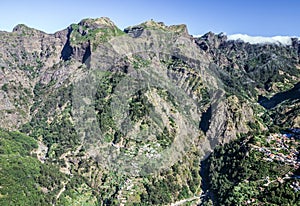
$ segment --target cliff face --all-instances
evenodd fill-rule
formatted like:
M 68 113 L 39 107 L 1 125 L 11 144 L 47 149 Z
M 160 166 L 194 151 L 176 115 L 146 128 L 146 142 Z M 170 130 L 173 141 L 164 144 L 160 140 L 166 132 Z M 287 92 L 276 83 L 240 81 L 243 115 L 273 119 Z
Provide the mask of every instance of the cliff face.
M 126 28 L 124 32 L 119 29 L 107 18 L 98 19 L 86 19 L 54 34 L 49 34 L 21 25 L 16 26 L 12 32 L 0 32 L 0 113 L 2 117 L 0 123 L 2 128 L 19 130 L 35 138 L 44 152 L 37 148 L 38 158 L 50 167 L 58 167 L 65 178 L 60 186 L 68 191 L 55 196 L 53 201 L 59 204 L 70 204 L 88 197 L 91 203 L 112 204 L 129 203 L 166 204 L 194 196 L 199 196 L 201 192 L 200 162 L 207 155 L 218 145 L 237 138 L 240 134 L 250 132 L 255 129 L 266 130 L 272 126 L 299 126 L 299 97 L 295 97 L 299 80 L 299 41 L 293 38 L 293 45 L 259 44 L 255 45 L 239 41 L 227 41 L 226 35 L 209 33 L 199 38 L 190 36 L 185 25 L 168 26 L 152 21 Z M 82 191 L 80 196 L 71 198 L 76 190 Z M 76 184 L 72 182 L 72 175 L 76 175 Z

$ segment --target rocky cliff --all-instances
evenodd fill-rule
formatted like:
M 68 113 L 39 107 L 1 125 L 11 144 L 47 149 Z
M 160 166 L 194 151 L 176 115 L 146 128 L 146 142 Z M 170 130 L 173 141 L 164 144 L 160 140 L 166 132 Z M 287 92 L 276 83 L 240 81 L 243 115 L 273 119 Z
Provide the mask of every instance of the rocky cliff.
M 242 134 L 282 127 L 299 127 L 299 43 L 298 39 L 293 39 L 291 45 L 269 44 L 251 44 L 240 41 L 228 41 L 226 35 L 208 33 L 196 39 L 189 34 L 185 25 L 167 26 L 160 22 L 149 21 L 121 30 L 107 18 L 86 19 L 54 34 L 48 34 L 19 24 L 10 32 L 0 32 L 0 101 L 1 127 L 5 130 L 18 130 L 32 138 L 36 142 L 37 146 L 22 158 L 38 159 L 41 169 L 25 171 L 29 178 L 28 183 L 36 195 L 32 199 L 32 203 L 42 198 L 45 204 L 70 205 L 86 202 L 90 205 L 124 205 L 143 204 L 166 205 L 182 200 L 190 201 L 195 204 L 199 201 L 201 192 L 200 162 L 213 151 L 216 146 L 239 138 Z M 12 201 L 6 192 L 17 193 L 11 186 L 0 187 L 0 201 L 8 202 Z M 2 142 L 5 138 L 15 135 L 3 131 Z M 55 183 L 43 182 L 42 178 L 55 179 Z M 18 201 L 18 197 L 13 195 L 13 201 Z M 59 175 L 55 174 L 54 170 L 59 170 Z M 14 143 L 9 142 L 1 148 Z

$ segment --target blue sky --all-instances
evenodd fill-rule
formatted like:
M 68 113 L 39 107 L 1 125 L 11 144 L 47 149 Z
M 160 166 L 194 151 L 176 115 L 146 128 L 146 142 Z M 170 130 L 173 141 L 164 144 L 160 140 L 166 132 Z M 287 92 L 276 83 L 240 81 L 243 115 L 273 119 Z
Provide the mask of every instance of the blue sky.
M 122 0 L 72 0 L 23 0 L 4 0 L 0 2 L 0 30 L 11 31 L 14 26 L 20 23 L 51 33 L 65 28 L 72 23 L 78 23 L 81 19 L 89 17 L 95 18 L 105 16 L 109 17 L 119 28 L 123 29 L 128 26 L 135 25 L 150 19 L 157 21 L 163 21 L 166 25 L 186 23 L 190 34 L 203 34 L 211 30 L 216 33 L 223 32 L 230 34 L 240 33 L 252 35 L 269 36 L 283 35 L 296 36 L 300 36 L 300 0 L 196 0 Z

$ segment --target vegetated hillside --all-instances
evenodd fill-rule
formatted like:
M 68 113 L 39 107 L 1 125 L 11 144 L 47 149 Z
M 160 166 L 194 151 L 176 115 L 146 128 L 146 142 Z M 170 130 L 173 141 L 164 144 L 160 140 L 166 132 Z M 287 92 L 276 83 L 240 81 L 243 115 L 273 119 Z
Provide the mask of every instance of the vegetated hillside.
M 269 137 L 299 126 L 299 41 L 293 38 L 292 45 L 262 44 L 254 45 L 238 41 L 227 41 L 225 35 L 209 33 L 199 38 L 190 36 L 185 25 L 167 26 L 159 22 L 149 21 L 136 26 L 129 27 L 122 31 L 107 18 L 86 19 L 54 34 L 49 34 L 21 25 L 16 26 L 12 32 L 0 32 L 0 69 L 1 132 L 1 171 L 9 171 L 22 167 L 26 181 L 22 181 L 16 172 L 3 172 L 3 183 L 0 188 L 0 204 L 9 205 L 26 204 L 26 201 L 53 205 L 169 205 L 173 203 L 209 204 L 211 200 L 216 204 L 277 203 L 281 201 L 273 198 L 283 196 L 282 201 L 296 203 L 298 192 L 290 199 L 292 189 L 276 191 L 274 178 L 282 178 L 281 188 L 295 188 L 299 180 L 295 178 L 298 166 L 294 151 L 299 141 L 289 142 L 289 146 L 273 155 L 292 155 L 291 164 L 284 164 L 284 170 L 276 170 L 282 162 L 266 160 L 261 148 L 271 150 L 267 155 L 273 154 L 274 140 Z M 270 163 L 270 170 L 244 169 L 265 161 Z M 261 186 L 259 180 L 268 177 L 270 181 Z M 248 179 L 252 172 L 259 174 L 255 179 Z M 253 194 L 248 194 L 248 186 L 245 182 L 250 183 Z M 204 165 L 199 164 L 209 155 Z M 6 130 L 15 130 L 24 133 L 10 132 Z M 260 189 L 266 192 L 257 194 Z
M 300 141 L 299 130 L 299 105 L 300 101 L 299 84 L 299 48 L 295 38 L 292 45 L 288 46 L 269 44 L 252 45 L 248 43 L 232 41 L 226 41 L 226 37 L 209 33 L 196 41 L 201 48 L 212 54 L 215 61 L 222 69 L 220 76 L 224 83 L 228 95 L 236 95 L 237 97 L 256 104 L 254 108 L 254 122 L 250 122 L 251 131 L 238 134 L 236 140 L 216 147 L 213 152 L 202 164 L 206 195 L 202 204 L 207 205 L 211 204 L 218 205 L 299 205 L 299 180 L 299 145 Z M 217 47 L 208 47 L 218 42 Z

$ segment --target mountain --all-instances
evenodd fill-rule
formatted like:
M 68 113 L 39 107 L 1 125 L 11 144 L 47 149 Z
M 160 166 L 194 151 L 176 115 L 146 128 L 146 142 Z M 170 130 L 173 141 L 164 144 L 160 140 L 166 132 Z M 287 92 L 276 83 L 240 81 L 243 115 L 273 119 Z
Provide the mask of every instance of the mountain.
M 297 130 L 300 126 L 299 105 L 299 89 L 300 41 L 293 37 L 288 44 L 273 43 L 252 44 L 239 40 L 230 40 L 223 34 L 208 33 L 200 37 L 194 37 L 188 33 L 186 25 L 166 25 L 152 20 L 120 30 L 109 18 L 85 19 L 76 24 L 71 24 L 67 29 L 50 34 L 22 25 L 17 25 L 12 32 L 0 32 L 0 111 L 1 115 L 0 146 L 1 176 L 0 205 L 175 205 L 186 204 L 196 205 L 259 204 L 284 202 L 295 205 L 300 194 L 296 190 L 299 183 L 299 135 Z

